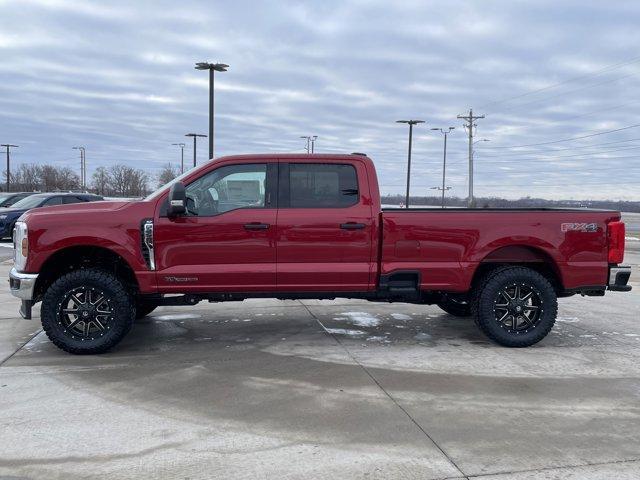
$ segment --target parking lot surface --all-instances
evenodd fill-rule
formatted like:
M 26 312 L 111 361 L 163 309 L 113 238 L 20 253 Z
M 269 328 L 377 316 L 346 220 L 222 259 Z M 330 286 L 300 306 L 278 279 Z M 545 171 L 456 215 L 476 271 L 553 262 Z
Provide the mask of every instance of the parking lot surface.
M 360 301 L 280 301 L 263 300 L 160 309 L 136 324 L 126 340 L 108 355 L 74 357 L 55 348 L 40 330 L 38 309 L 32 321 L 18 319 L 18 304 L 5 287 L 0 291 L 0 478 L 219 478 L 334 478 L 637 479 L 640 475 L 640 251 L 630 250 L 626 262 L 635 265 L 632 293 L 609 293 L 603 298 L 562 298 L 558 321 L 550 335 L 535 347 L 511 350 L 488 342 L 469 319 L 457 319 L 432 306 L 369 303 Z M 0 248 L 0 275 L 7 278 L 9 248 Z

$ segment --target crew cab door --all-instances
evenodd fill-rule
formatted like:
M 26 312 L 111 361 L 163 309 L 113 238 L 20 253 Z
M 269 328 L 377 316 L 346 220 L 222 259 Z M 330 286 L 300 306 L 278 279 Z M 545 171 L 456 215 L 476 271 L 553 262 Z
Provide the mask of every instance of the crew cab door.
M 279 291 L 365 291 L 371 288 L 370 273 L 374 267 L 372 247 L 373 222 L 365 166 L 359 162 L 352 163 L 300 159 L 294 162 L 280 162 L 278 223 L 277 230 L 277 285 Z
M 276 204 L 277 162 L 254 163 L 221 165 L 207 172 L 186 186 L 187 204 L 187 214 L 173 218 L 168 218 L 161 208 L 154 226 L 154 241 L 158 290 L 162 292 L 266 291 L 276 289 Z

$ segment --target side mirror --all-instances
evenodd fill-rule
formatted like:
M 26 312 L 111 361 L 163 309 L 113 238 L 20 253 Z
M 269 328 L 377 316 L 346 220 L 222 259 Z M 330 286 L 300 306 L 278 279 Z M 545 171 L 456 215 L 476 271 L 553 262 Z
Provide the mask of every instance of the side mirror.
M 184 184 L 180 182 L 175 182 L 171 187 L 169 192 L 168 201 L 168 210 L 167 212 L 168 216 L 175 216 L 184 215 L 186 212 L 186 193 Z

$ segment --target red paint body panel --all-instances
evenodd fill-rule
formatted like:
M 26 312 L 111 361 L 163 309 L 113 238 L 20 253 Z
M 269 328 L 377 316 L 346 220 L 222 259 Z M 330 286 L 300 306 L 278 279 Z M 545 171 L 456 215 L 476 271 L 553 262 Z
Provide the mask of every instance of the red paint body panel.
M 100 202 L 59 206 L 25 214 L 29 232 L 29 255 L 25 272 L 37 273 L 49 257 L 62 249 L 78 246 L 95 246 L 109 249 L 121 256 L 135 273 L 142 293 L 170 293 L 302 291 L 368 292 L 377 289 L 380 275 L 402 270 L 419 271 L 421 289 L 463 292 L 468 290 L 475 271 L 483 261 L 549 261 L 566 289 L 607 285 L 608 266 L 607 223 L 620 220 L 620 213 L 588 210 L 404 210 L 394 209 L 381 211 L 377 178 L 373 162 L 367 157 L 356 155 L 246 155 L 218 159 L 193 170 L 181 180 L 187 185 L 204 174 L 221 166 L 245 163 L 346 163 L 355 166 L 359 187 L 357 204 L 343 208 L 250 208 L 234 210 L 216 216 L 168 218 L 161 213 L 168 189 L 143 202 Z M 153 219 L 156 271 L 149 270 L 142 253 L 140 226 L 144 219 Z M 245 230 L 244 225 L 253 222 L 270 224 L 266 230 Z M 561 227 L 581 223 L 596 224 L 590 231 Z M 348 222 L 362 223 L 361 230 L 341 230 L 340 225 Z
M 426 290 L 445 290 L 462 292 L 468 290 L 474 273 L 479 264 L 494 251 L 509 246 L 523 246 L 543 253 L 553 261 L 564 287 L 568 289 L 583 286 L 606 285 L 608 270 L 606 234 L 607 222 L 618 219 L 620 215 L 614 212 L 584 211 L 481 211 L 441 211 L 402 211 L 392 210 L 382 212 L 383 226 L 383 240 L 381 273 L 385 274 L 400 269 L 417 269 L 421 275 L 421 287 Z M 576 231 L 561 232 L 561 224 L 568 222 L 597 223 L 597 232 Z M 527 257 L 507 259 L 513 261 L 527 261 Z

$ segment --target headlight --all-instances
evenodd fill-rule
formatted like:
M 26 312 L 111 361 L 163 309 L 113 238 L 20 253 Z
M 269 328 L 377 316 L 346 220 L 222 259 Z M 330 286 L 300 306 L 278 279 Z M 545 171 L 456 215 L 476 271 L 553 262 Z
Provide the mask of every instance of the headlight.
M 19 271 L 23 271 L 26 265 L 28 254 L 28 231 L 26 223 L 22 221 L 16 222 L 13 234 L 14 254 L 14 267 Z

